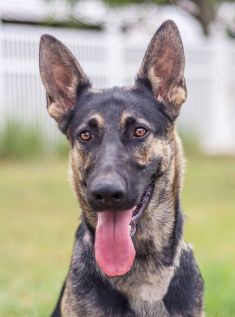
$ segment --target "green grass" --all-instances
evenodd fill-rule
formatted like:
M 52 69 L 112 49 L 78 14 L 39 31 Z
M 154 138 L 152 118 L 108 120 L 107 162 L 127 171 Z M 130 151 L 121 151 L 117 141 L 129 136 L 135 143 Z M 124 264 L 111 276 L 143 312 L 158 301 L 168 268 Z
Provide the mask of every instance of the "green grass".
M 235 289 L 235 251 L 234 253 L 235 239 L 234 229 L 235 223 L 235 159 L 224 158 L 204 159 L 198 157 L 198 159 L 189 159 L 187 170 L 183 195 L 183 205 L 187 218 L 185 230 L 187 240 L 193 243 L 196 255 L 200 265 L 205 282 L 206 294 L 206 306 L 207 316 L 216 317 L 230 317 L 235 316 L 235 303 L 234 299 Z
M 68 268 L 75 229 L 79 220 L 79 209 L 67 180 L 67 163 L 62 160 L 49 160 L 26 162 L 0 162 L 0 217 L 1 221 L 0 240 L 0 317 L 44 317 L 48 316 L 56 300 L 62 283 Z M 206 311 L 208 317 L 230 317 L 235 316 L 235 254 L 234 250 L 235 242 L 235 159 L 218 158 L 210 159 L 197 156 L 188 160 L 183 196 L 183 207 L 187 217 L 185 228 L 185 234 L 186 240 L 192 243 L 205 281 L 206 289 Z

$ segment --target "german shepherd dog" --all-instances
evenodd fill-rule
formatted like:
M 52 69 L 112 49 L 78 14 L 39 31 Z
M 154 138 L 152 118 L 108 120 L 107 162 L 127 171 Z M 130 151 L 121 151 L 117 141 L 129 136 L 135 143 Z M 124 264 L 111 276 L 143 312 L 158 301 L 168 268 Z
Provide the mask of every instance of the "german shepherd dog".
M 179 32 L 174 22 L 166 20 L 155 33 L 148 47 L 136 79 L 135 86 L 97 90 L 93 90 L 90 81 L 72 54 L 60 41 L 49 35 L 42 35 L 40 45 L 40 69 L 42 80 L 46 90 L 48 112 L 57 122 L 60 129 L 66 136 L 71 146 L 70 159 L 70 169 L 73 188 L 78 198 L 82 211 L 81 222 L 76 233 L 74 248 L 69 271 L 52 317 L 170 317 L 190 317 L 203 316 L 203 282 L 191 249 L 182 239 L 183 216 L 180 204 L 180 192 L 182 180 L 183 158 L 181 143 L 176 132 L 175 121 L 186 98 L 186 87 L 184 77 L 184 50 Z

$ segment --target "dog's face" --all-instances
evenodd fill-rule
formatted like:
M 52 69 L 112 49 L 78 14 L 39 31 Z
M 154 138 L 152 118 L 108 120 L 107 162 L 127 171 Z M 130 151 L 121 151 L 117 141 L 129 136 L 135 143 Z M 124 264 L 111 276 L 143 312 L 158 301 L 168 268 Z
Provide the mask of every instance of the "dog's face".
M 181 105 L 186 97 L 186 90 L 183 76 L 184 66 L 184 56 L 182 44 L 177 28 L 173 22 L 167 20 L 155 34 L 148 48 L 134 86 L 129 88 L 115 88 L 104 90 L 93 90 L 87 77 L 76 60 L 64 45 L 53 37 L 46 35 L 42 36 L 40 47 L 40 67 L 42 79 L 47 92 L 48 110 L 51 116 L 56 119 L 61 130 L 66 134 L 71 146 L 71 164 L 73 185 L 78 196 L 87 224 L 96 231 L 96 260 L 107 275 L 120 275 L 126 273 L 130 268 L 134 259 L 134 252 L 130 240 L 135 234 L 137 223 L 146 209 L 153 193 L 155 180 L 162 175 L 168 166 L 172 155 L 171 150 L 175 120 L 178 115 Z M 119 237 L 120 242 L 114 248 L 113 236 Z M 110 254 L 116 260 L 110 259 Z

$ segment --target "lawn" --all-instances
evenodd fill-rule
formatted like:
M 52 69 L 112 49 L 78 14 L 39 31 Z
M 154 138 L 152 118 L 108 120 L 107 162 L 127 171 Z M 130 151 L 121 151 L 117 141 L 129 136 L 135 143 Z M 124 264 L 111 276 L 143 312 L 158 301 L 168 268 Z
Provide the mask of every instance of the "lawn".
M 0 240 L 1 244 L 0 253 L 0 317 L 47 317 L 51 311 L 68 268 L 75 229 L 79 221 L 79 208 L 70 188 L 67 175 L 67 163 L 62 160 L 51 160 L 45 161 L 24 162 L 18 163 L 0 162 L 0 217 L 1 221 Z M 183 207 L 186 214 L 185 233 L 186 240 L 192 243 L 205 281 L 206 291 L 206 316 L 211 317 L 230 317 L 235 316 L 235 200 L 235 159 L 229 158 L 215 158 L 211 159 L 197 156 L 188 158 L 183 195 Z

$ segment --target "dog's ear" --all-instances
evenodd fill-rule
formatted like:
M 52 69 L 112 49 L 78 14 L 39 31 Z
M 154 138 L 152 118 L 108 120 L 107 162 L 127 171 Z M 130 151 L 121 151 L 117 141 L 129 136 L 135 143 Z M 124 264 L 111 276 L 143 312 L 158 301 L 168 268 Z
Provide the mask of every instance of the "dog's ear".
M 47 98 L 47 106 L 49 114 L 56 120 L 61 130 L 65 132 L 69 120 L 79 94 L 83 88 L 90 86 L 88 78 L 75 58 L 72 54 L 62 43 L 52 36 L 46 34 L 41 36 L 39 55 L 39 62 L 42 81 L 46 90 Z
M 184 51 L 181 38 L 176 24 L 172 21 L 168 20 L 161 25 L 154 35 L 148 47 L 144 57 L 142 65 L 137 77 L 137 80 L 147 80 L 151 85 L 154 96 L 164 107 L 165 112 L 169 115 L 172 120 L 175 120 L 179 113 L 180 108 L 182 104 L 186 99 L 187 94 L 184 76 L 184 70 L 185 62 Z

